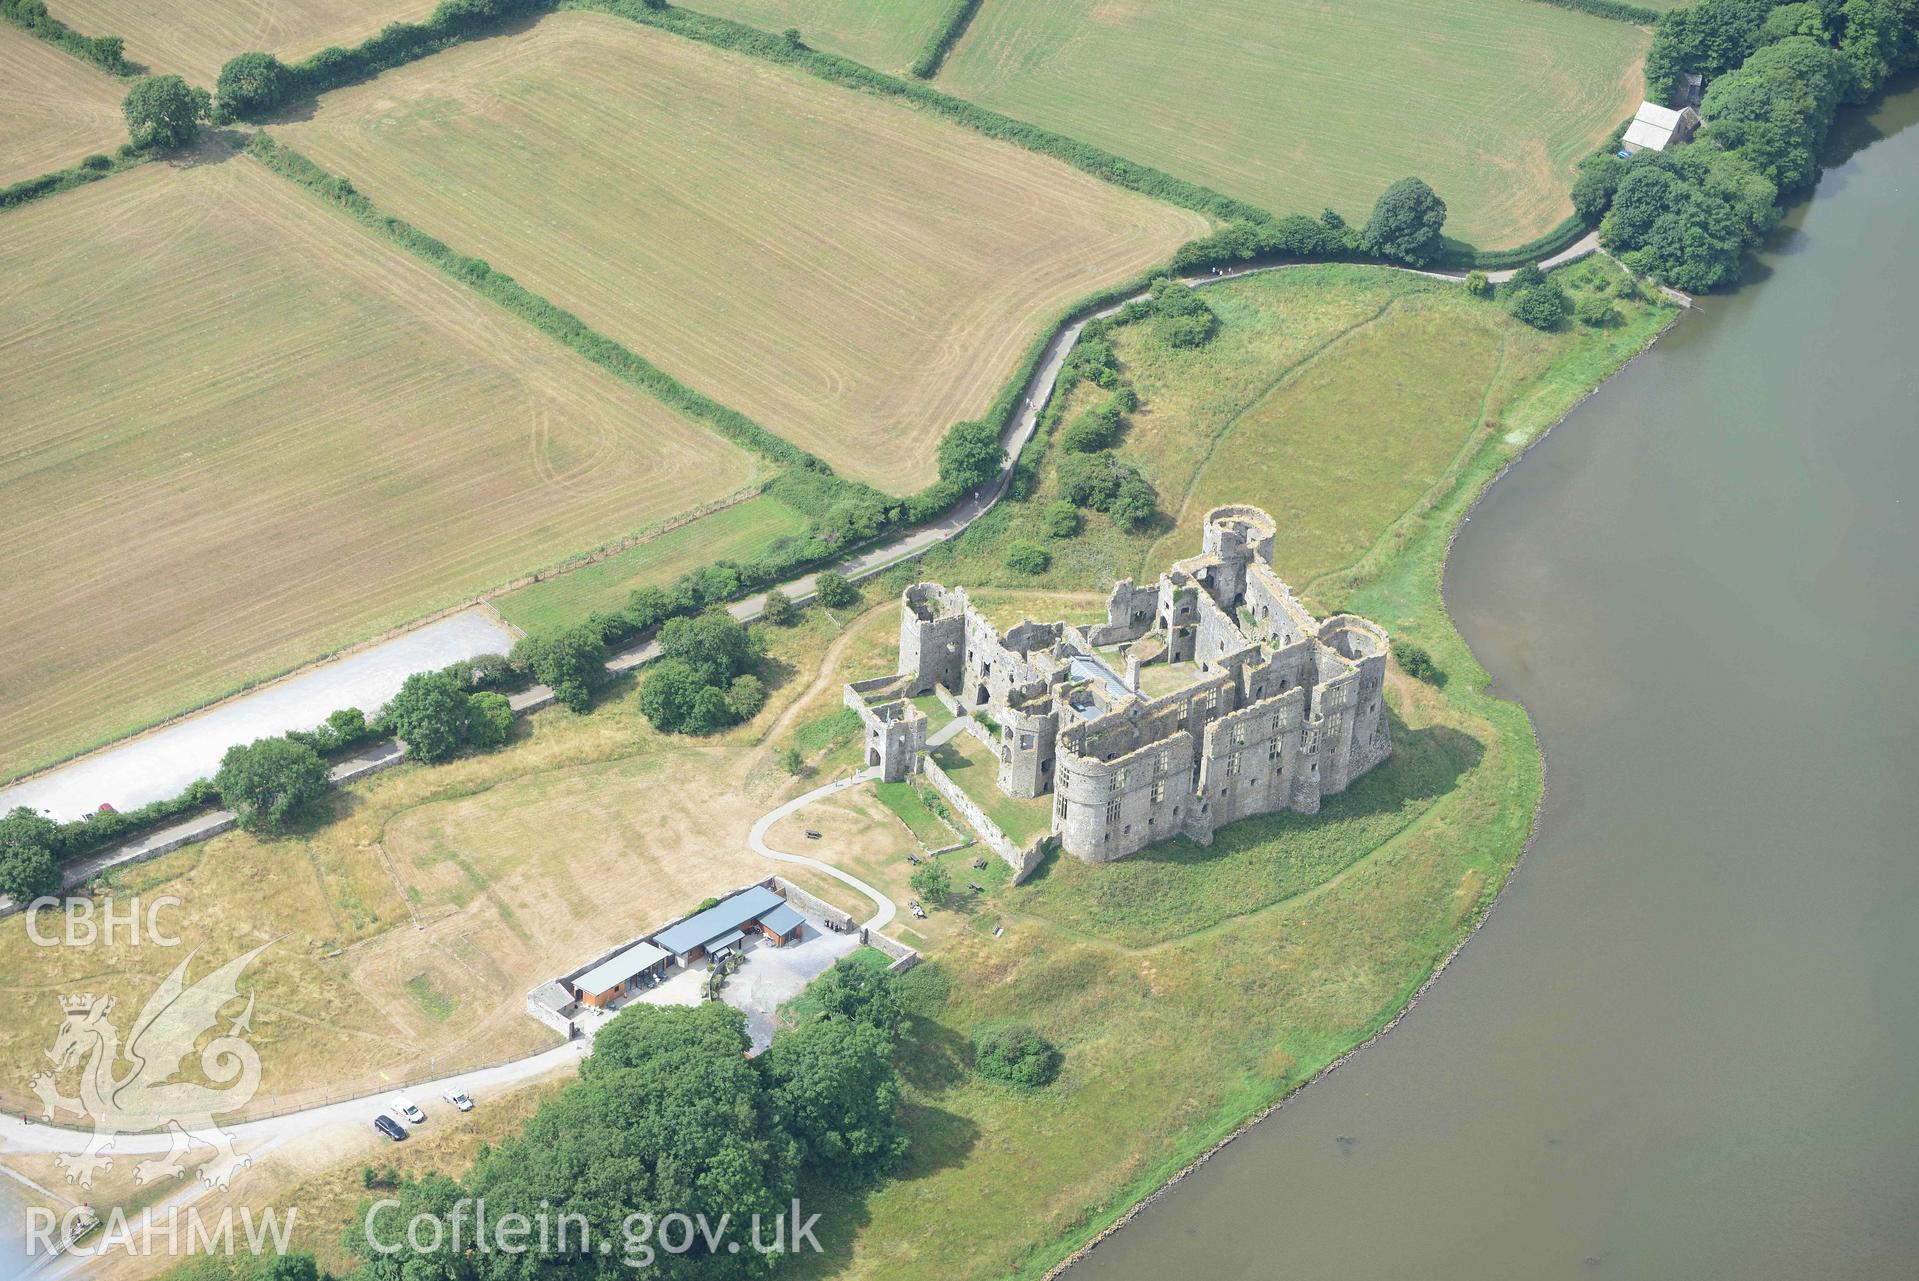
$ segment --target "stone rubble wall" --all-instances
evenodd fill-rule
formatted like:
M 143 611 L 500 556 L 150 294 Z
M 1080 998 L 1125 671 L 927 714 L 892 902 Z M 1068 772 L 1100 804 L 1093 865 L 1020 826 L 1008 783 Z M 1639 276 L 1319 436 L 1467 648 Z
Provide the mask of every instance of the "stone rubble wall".
M 848 930 L 852 929 L 855 924 L 854 918 L 782 877 L 774 875 L 761 884 L 779 894 L 791 905 L 806 914 L 832 921 Z
M 571 1041 L 576 1034 L 575 1024 L 569 1017 L 549 1008 L 537 1000 L 529 992 L 526 1002 L 527 1013 Z
M 862 942 L 875 948 L 893 959 L 887 970 L 893 973 L 902 973 L 916 966 L 922 960 L 920 953 L 910 947 L 875 930 L 861 929 L 860 936 Z
M 956 808 L 985 844 L 1013 870 L 1013 884 L 1018 884 L 1037 869 L 1044 856 L 1047 837 L 1037 838 L 1030 849 L 1021 850 L 945 772 L 930 756 L 921 759 L 922 770 L 938 792 Z

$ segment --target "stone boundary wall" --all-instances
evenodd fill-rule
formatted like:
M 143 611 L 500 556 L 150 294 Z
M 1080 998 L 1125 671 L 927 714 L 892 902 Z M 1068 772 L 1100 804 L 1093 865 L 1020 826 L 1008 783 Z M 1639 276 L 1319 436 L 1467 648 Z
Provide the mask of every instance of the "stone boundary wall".
M 887 970 L 891 973 L 903 973 L 920 963 L 921 955 L 914 949 L 877 931 L 863 928 L 860 932 L 861 942 L 873 947 L 893 959 Z
M 949 714 L 965 717 L 966 713 L 957 696 L 943 686 L 935 684 L 931 690 L 941 705 Z
M 980 837 L 1013 870 L 1013 883 L 1017 884 L 1036 870 L 1042 859 L 1047 837 L 1040 837 L 1029 849 L 1021 850 L 945 772 L 930 756 L 921 756 L 922 769 L 937 791 L 957 809 Z
M 556 696 L 553 690 L 544 685 L 536 685 L 509 697 L 509 704 L 515 715 L 527 715 L 551 706 L 556 702 Z
M 998 744 L 992 732 L 975 717 L 965 715 L 961 722 L 963 732 L 968 733 L 990 750 L 997 760 Z
M 337 769 L 329 774 L 329 780 L 334 786 L 343 785 L 399 765 L 405 760 L 404 751 L 396 750 L 389 754 L 373 759 L 357 761 Z
M 851 916 L 779 876 L 771 876 L 714 896 L 723 901 L 752 888 L 766 888 L 772 890 L 801 911 L 813 916 L 832 920 L 851 932 L 856 926 Z M 591 959 L 576 966 L 551 980 L 569 988 L 578 977 L 638 943 L 650 940 L 666 930 L 697 914 L 697 909 L 656 925 L 645 932 L 609 947 Z M 571 1023 L 538 1005 L 533 998 L 538 986 L 527 994 L 528 1013 L 565 1034 Z
M 791 905 L 808 914 L 833 921 L 849 931 L 853 929 L 856 923 L 853 917 L 776 874 L 760 884 L 781 895 Z
M 84 856 L 63 871 L 61 894 L 69 894 L 82 888 L 96 877 L 115 868 L 137 864 L 229 831 L 237 825 L 237 817 L 232 811 L 216 810 L 170 826 L 151 830 L 146 834 L 90 856 Z M 5 896 L 0 896 L 0 919 L 18 913 L 22 907 Z
M 570 1041 L 576 1036 L 577 1030 L 572 1020 L 563 1014 L 549 1008 L 535 999 L 533 992 L 529 992 L 525 1002 L 527 1013 Z

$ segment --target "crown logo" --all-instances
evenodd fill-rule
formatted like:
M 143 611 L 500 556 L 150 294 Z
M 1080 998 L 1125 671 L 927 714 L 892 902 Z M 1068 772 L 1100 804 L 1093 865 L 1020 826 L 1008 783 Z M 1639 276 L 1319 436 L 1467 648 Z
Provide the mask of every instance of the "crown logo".
M 96 1002 L 96 996 L 92 994 L 76 994 L 59 997 L 60 1004 L 63 1011 L 68 1014 L 86 1014 L 91 1012 Z

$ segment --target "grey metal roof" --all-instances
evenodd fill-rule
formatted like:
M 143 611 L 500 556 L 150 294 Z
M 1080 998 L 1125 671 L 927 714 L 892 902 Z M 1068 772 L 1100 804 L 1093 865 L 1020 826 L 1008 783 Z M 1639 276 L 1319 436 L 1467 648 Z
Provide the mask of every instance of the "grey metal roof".
M 540 1005 L 557 1013 L 561 1012 L 574 1003 L 575 998 L 562 984 L 555 980 L 550 980 L 535 989 L 531 995 L 534 1001 Z
M 598 994 L 607 991 L 631 978 L 668 957 L 668 953 L 652 943 L 642 940 L 622 950 L 574 980 L 574 986 L 584 993 Z
M 784 900 L 775 891 L 757 885 L 654 935 L 654 943 L 675 955 L 684 955 L 784 904 Z
M 711 941 L 706 945 L 709 952 L 716 952 L 739 943 L 744 939 L 744 931 L 740 929 L 735 929 Z
M 804 921 L 803 915 L 789 904 L 784 903 L 761 917 L 760 922 L 763 927 L 780 936 L 784 936 Z

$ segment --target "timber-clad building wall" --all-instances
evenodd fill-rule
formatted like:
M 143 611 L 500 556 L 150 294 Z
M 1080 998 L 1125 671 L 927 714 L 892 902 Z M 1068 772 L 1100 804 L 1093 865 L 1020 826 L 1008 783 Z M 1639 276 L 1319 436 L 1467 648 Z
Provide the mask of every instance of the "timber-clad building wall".
M 1087 861 L 1111 861 L 1181 833 L 1206 844 L 1220 827 L 1244 817 L 1286 809 L 1310 813 L 1391 754 L 1382 695 L 1389 642 L 1382 628 L 1350 614 L 1316 621 L 1273 570 L 1274 522 L 1263 510 L 1235 505 L 1208 513 L 1201 553 L 1175 563 L 1152 587 L 1119 582 L 1109 597 L 1106 622 L 1085 626 L 1025 621 L 1002 634 L 969 604 L 965 591 L 921 582 L 902 596 L 899 675 L 846 687 L 846 704 L 859 710 L 867 727 L 868 761 L 890 779 L 905 778 L 925 748 L 925 719 L 906 701 L 941 686 L 993 734 L 1001 790 L 1014 797 L 1054 796 L 1053 829 L 1065 849 Z

